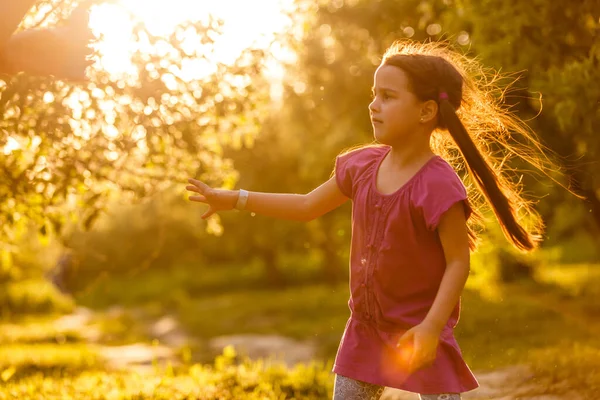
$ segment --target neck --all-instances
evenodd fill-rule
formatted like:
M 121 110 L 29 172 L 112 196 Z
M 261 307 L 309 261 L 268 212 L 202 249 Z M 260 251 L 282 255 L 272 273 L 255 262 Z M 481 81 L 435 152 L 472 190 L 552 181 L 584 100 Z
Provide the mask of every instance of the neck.
M 401 144 L 391 144 L 392 149 L 389 155 L 391 164 L 401 167 L 410 165 L 414 163 L 418 163 L 424 159 L 428 159 L 434 155 L 429 144 L 429 135 L 422 135 L 426 140 L 422 139 L 411 141 L 405 141 Z

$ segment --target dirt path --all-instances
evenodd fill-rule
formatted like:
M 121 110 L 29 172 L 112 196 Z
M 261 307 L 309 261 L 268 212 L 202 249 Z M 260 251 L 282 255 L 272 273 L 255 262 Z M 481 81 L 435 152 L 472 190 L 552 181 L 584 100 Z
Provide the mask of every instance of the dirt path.
M 544 388 L 533 382 L 534 376 L 527 366 L 513 366 L 489 372 L 475 374 L 480 384 L 479 388 L 473 391 L 466 393 L 462 396 L 463 400 L 582 400 L 575 394 L 570 394 L 561 396 L 555 395 L 543 394 Z M 418 400 L 418 396 L 413 394 L 396 390 L 387 389 L 381 400 Z
M 77 331 L 102 356 L 111 367 L 144 370 L 154 368 L 155 365 L 178 364 L 177 350 L 183 346 L 198 342 L 186 334 L 174 317 L 168 316 L 155 321 L 145 322 L 147 335 L 151 339 L 157 339 L 159 344 L 138 343 L 116 346 L 101 344 L 101 332 L 89 325 L 95 314 L 86 308 L 77 308 L 73 314 L 65 316 L 56 321 L 57 329 Z M 560 397 L 555 395 L 544 395 L 544 389 L 535 383 L 533 373 L 525 366 L 514 366 L 483 373 L 475 373 L 481 387 L 462 396 L 464 400 L 580 400 L 575 394 Z M 308 362 L 315 358 L 316 346 L 310 342 L 302 342 L 276 335 L 233 335 L 214 338 L 205 345 L 217 354 L 226 346 L 231 344 L 241 353 L 253 359 L 264 358 L 274 358 L 282 361 L 291 366 L 297 363 Z M 387 388 L 381 400 L 418 400 L 417 395 Z

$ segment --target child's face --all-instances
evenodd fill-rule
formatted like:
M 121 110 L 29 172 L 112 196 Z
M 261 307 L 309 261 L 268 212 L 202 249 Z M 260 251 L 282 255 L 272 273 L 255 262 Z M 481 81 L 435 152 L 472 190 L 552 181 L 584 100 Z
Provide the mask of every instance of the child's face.
M 375 137 L 380 143 L 391 145 L 401 144 L 407 139 L 409 135 L 417 132 L 420 124 L 421 102 L 409 89 L 409 81 L 404 71 L 398 67 L 386 65 L 381 65 L 377 70 L 374 78 L 373 99 L 369 106 L 369 109 Z

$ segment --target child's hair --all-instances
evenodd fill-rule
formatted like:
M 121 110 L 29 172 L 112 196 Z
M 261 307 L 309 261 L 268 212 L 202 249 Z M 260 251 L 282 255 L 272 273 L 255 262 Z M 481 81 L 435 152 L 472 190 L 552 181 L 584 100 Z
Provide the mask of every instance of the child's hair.
M 473 190 L 472 185 L 467 185 L 475 217 L 469 223 L 470 248 L 475 249 L 477 241 L 476 228 L 481 228 L 482 216 L 481 209 L 485 204 L 480 195 L 484 196 L 497 218 L 506 237 L 516 248 L 526 251 L 534 249 L 541 239 L 542 221 L 531 205 L 521 196 L 521 178 L 507 175 L 510 170 L 506 162 L 515 157 L 520 158 L 543 172 L 558 169 L 545 152 L 549 152 L 538 140 L 528 126 L 502 105 L 507 88 L 498 87 L 499 75 L 485 70 L 476 60 L 457 53 L 443 43 L 418 43 L 411 41 L 401 41 L 392 45 L 383 56 L 382 65 L 396 66 L 404 71 L 408 77 L 411 92 L 423 101 L 432 100 L 439 102 L 438 126 L 432 135 L 431 145 L 434 150 L 460 171 L 468 170 L 468 178 L 479 190 Z

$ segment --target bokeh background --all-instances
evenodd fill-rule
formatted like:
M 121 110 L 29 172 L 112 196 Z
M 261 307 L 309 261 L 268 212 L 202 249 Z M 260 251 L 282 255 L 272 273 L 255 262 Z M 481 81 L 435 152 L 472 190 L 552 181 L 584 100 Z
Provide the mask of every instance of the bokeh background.
M 347 317 L 350 203 L 310 223 L 282 221 L 242 212 L 226 212 L 202 221 L 205 206 L 188 202 L 185 186 L 188 177 L 198 177 L 213 186 L 275 192 L 306 193 L 330 177 L 336 155 L 348 147 L 373 140 L 367 109 L 373 73 L 387 47 L 396 40 L 443 41 L 506 76 L 497 83 L 507 88 L 505 103 L 538 133 L 562 169 L 548 173 L 572 192 L 524 164 L 510 165 L 522 169 L 527 198 L 534 201 L 547 226 L 541 248 L 527 255 L 513 251 L 490 216 L 480 249 L 474 255 L 457 335 L 466 358 L 485 386 L 469 399 L 515 398 L 600 399 L 600 97 L 600 1 L 559 2 L 548 0 L 256 0 L 110 0 L 93 2 L 89 25 L 96 37 L 94 63 L 88 70 L 89 81 L 81 83 L 24 74 L 0 76 L 0 398 L 131 398 L 314 399 L 330 397 L 333 381 L 330 369 Z M 32 8 L 19 29 L 65 25 L 77 0 L 41 0 Z M 58 270 L 61 288 L 51 282 Z

